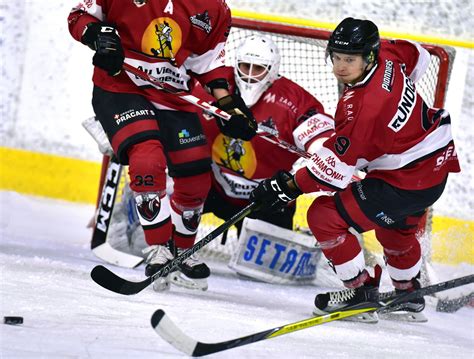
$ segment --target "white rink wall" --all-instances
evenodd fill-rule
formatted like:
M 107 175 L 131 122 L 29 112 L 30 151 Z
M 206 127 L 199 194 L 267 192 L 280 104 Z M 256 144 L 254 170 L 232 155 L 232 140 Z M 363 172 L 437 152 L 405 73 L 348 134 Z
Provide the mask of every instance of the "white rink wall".
M 91 104 L 92 51 L 71 39 L 67 29 L 67 15 L 76 1 L 58 1 L 25 0 L 13 2 L 3 2 L 0 6 L 0 22 L 2 29 L 0 36 L 0 48 L 2 54 L 0 92 L 2 100 L 0 106 L 0 137 L 2 146 L 24 149 L 95 161 L 99 161 L 101 157 L 94 142 L 81 126 L 82 120 L 93 115 Z M 473 39 L 472 0 L 438 1 L 399 1 L 273 0 L 248 1 L 244 0 L 228 0 L 229 6 L 236 9 L 310 19 L 318 21 L 336 23 L 348 16 L 366 18 L 375 22 L 381 31 L 435 36 L 441 38 L 468 41 Z M 473 86 L 474 57 L 472 49 L 457 48 L 457 54 L 449 88 L 446 107 L 452 114 L 453 130 L 463 173 L 451 176 L 447 189 L 442 198 L 435 206 L 435 214 L 474 220 L 474 157 L 471 152 L 474 141 L 474 130 L 471 124 L 474 111 Z

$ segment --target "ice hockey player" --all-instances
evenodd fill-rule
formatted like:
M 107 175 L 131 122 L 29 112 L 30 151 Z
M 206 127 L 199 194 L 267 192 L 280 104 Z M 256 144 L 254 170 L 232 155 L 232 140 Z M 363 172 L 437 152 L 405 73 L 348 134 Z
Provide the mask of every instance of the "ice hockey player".
M 319 145 L 334 132 L 334 120 L 324 112 L 324 107 L 316 98 L 300 86 L 287 78 L 279 75 L 279 70 L 281 58 L 279 50 L 273 41 L 268 37 L 257 35 L 250 35 L 237 48 L 233 67 L 226 67 L 231 91 L 239 94 L 251 109 L 260 127 L 287 142 L 307 151 L 314 151 L 315 146 Z M 278 169 L 291 170 L 298 156 L 256 136 L 250 141 L 245 141 L 222 134 L 216 123 L 204 115 L 202 123 L 209 144 L 212 148 L 213 164 L 213 179 L 211 189 L 205 203 L 204 212 L 211 212 L 223 220 L 227 220 L 249 203 L 249 195 L 261 180 L 273 175 Z M 273 213 L 266 211 L 258 211 L 249 216 L 289 229 L 293 229 L 293 217 L 296 207 L 294 202 Z M 235 225 L 240 232 L 242 221 Z M 195 95 L 208 99 L 204 93 Z
M 190 91 L 195 78 L 216 98 L 217 106 L 232 114 L 231 120 L 223 124 L 224 131 L 244 140 L 249 140 L 255 133 L 255 120 L 240 96 L 229 94 L 227 82 L 224 77 L 224 45 L 231 26 L 230 12 L 224 0 L 215 0 L 184 2 L 180 1 L 96 0 L 84 0 L 70 12 L 68 19 L 69 30 L 73 38 L 95 51 L 92 62 L 95 66 L 93 78 L 94 87 L 92 101 L 96 117 L 106 132 L 115 154 L 124 166 L 129 164 L 130 186 L 135 195 L 140 222 L 144 230 L 149 254 L 146 260 L 146 275 L 153 275 L 183 250 L 193 245 L 205 198 L 210 186 L 210 154 L 195 107 L 174 95 L 157 89 L 141 79 L 122 70 L 123 62 L 147 72 L 177 90 Z M 180 270 L 191 279 L 205 281 L 211 272 L 205 264 L 190 258 L 180 266 Z M 170 174 L 174 179 L 174 191 L 169 201 L 165 193 L 167 165 Z M 160 278 L 153 284 L 156 290 L 167 289 L 167 278 Z M 174 249 L 172 254 L 166 245 L 171 237 Z
M 350 226 L 360 233 L 372 230 L 383 247 L 388 273 L 397 292 L 410 291 L 420 286 L 421 250 L 416 235 L 417 225 L 426 209 L 442 195 L 449 173 L 460 171 L 451 131 L 450 115 L 444 109 L 429 108 L 415 89 L 415 85 L 427 68 L 430 60 L 428 52 L 416 43 L 400 40 L 381 43 L 376 25 L 368 20 L 345 18 L 331 34 L 327 47 L 327 58 L 332 64 L 335 77 L 346 86 L 338 104 L 335 116 L 336 131 L 312 156 L 306 167 L 299 169 L 294 176 L 284 171 L 277 172 L 273 177 L 264 181 L 251 193 L 251 199 L 268 204 L 283 205 L 304 193 L 325 190 L 336 191 L 334 196 L 325 195 L 316 198 L 308 210 L 307 216 L 309 227 L 321 246 L 324 254 L 347 289 L 319 294 L 315 298 L 315 314 L 329 313 L 351 305 L 369 302 L 377 298 L 381 269 L 377 266 L 372 277 L 367 271 L 361 247 L 355 236 L 349 230 Z M 416 313 L 424 309 L 424 298 L 404 303 L 399 309 Z M 368 174 L 363 180 L 350 183 L 351 176 L 356 169 L 364 169 Z

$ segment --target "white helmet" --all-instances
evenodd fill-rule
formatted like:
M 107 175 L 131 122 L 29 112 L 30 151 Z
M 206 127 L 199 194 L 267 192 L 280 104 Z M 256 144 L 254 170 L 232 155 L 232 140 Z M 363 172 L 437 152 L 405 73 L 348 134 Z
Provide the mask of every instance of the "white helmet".
M 236 83 L 242 97 L 247 106 L 251 107 L 258 101 L 260 97 L 271 85 L 278 77 L 278 73 L 281 59 L 278 48 L 270 38 L 262 36 L 253 35 L 245 39 L 241 45 L 236 49 L 236 60 L 234 68 Z M 253 73 L 252 68 L 256 65 L 263 67 L 265 75 L 248 76 Z M 249 64 L 248 73 L 243 73 L 239 66 L 242 63 Z

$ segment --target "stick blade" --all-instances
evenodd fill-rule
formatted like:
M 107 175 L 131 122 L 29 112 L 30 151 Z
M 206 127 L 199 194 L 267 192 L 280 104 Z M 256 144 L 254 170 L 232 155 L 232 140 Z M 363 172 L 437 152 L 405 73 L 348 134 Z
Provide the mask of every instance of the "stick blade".
M 470 303 L 474 303 L 474 291 L 469 294 L 465 295 L 452 299 L 438 299 L 436 307 L 436 311 L 441 312 L 449 313 L 453 313 L 465 306 L 473 305 Z
M 146 287 L 151 283 L 150 277 L 145 280 L 141 282 L 132 282 L 124 279 L 118 276 L 114 273 L 102 265 L 98 265 L 93 268 L 90 275 L 93 281 L 104 288 L 119 294 L 128 295 L 136 294 L 142 290 Z
M 198 342 L 184 333 L 181 329 L 177 327 L 175 323 L 169 318 L 163 310 L 159 309 L 154 312 L 151 318 L 151 324 L 156 333 L 164 340 L 178 350 L 190 356 L 196 356 L 193 355 Z
M 93 248 L 92 247 L 92 252 L 99 258 L 106 262 L 120 267 L 129 268 L 135 268 L 140 265 L 144 262 L 144 258 L 127 253 L 123 252 L 112 247 L 109 243 L 106 242 Z

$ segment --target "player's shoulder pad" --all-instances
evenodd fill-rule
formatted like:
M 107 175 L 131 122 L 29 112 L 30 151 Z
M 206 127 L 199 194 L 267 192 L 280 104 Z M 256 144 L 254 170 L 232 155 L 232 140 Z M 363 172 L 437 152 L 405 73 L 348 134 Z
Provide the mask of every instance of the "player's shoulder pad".
M 220 17 L 229 17 L 230 19 L 231 13 L 230 9 L 224 0 L 200 0 L 196 2 L 198 3 L 197 7 L 202 8 L 204 7 L 206 11 L 210 14 L 215 15 L 213 16 L 217 15 Z
M 397 39 L 384 42 L 381 47 L 380 54 L 391 59 L 401 63 L 411 62 L 413 59 L 417 59 L 421 47 L 418 43 L 407 40 Z
M 300 102 L 306 102 L 310 99 L 316 99 L 313 95 L 300 85 L 293 81 L 283 76 L 279 76 L 279 78 L 274 82 L 270 88 L 274 93 L 294 98 L 295 101 Z
M 230 30 L 231 24 L 231 12 L 224 0 L 196 0 L 194 1 L 187 1 L 182 3 L 182 9 L 189 18 L 189 19 L 194 26 L 201 28 L 210 34 L 214 28 L 223 28 L 225 25 L 228 29 L 226 36 Z
M 380 58 L 385 57 L 396 63 L 403 64 L 405 72 L 415 83 L 421 78 L 426 71 L 430 63 L 431 59 L 429 52 L 418 43 L 408 40 L 396 39 L 398 40 L 391 40 L 383 43 L 380 54 Z

